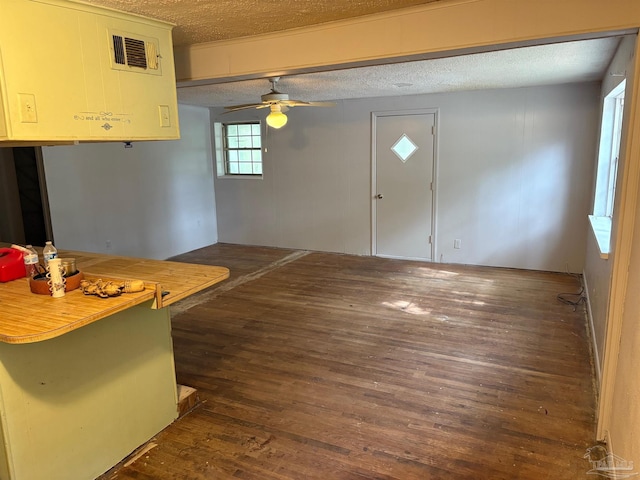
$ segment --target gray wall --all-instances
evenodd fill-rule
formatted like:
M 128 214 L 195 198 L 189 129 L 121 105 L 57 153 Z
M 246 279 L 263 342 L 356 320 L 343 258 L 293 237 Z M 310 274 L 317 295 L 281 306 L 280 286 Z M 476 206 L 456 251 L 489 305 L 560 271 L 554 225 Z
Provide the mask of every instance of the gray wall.
M 333 108 L 299 108 L 289 111 L 289 122 L 281 131 L 267 130 L 263 179 L 216 178 L 216 199 L 220 242 L 308 249 L 366 255 L 371 253 L 371 112 L 439 108 L 439 118 L 436 192 L 437 198 L 436 257 L 437 261 L 557 271 L 583 272 L 584 261 L 598 121 L 599 82 L 567 85 L 341 101 Z M 220 116 L 220 110 L 212 110 L 213 120 L 235 120 L 259 118 L 256 113 L 244 111 Z M 453 240 L 462 239 L 462 249 L 453 249 Z
M 122 143 L 85 144 L 68 147 L 45 147 L 43 152 L 55 242 L 57 247 L 148 258 L 163 259 L 217 242 L 217 231 L 210 130 L 208 109 L 180 105 L 181 141 L 135 142 L 132 149 L 125 149 Z

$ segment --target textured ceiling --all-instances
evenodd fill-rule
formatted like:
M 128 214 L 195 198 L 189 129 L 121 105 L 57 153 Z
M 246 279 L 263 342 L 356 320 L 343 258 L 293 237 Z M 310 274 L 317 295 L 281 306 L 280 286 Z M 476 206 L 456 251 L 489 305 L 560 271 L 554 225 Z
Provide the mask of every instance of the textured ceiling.
M 288 94 L 292 99 L 315 101 L 416 94 L 497 88 L 506 88 L 557 84 L 597 80 L 601 79 L 618 45 L 619 37 L 606 38 L 528 47 L 438 59 L 306 74 L 280 78 L 278 90 Z M 249 103 L 259 101 L 260 95 L 270 90 L 270 85 L 266 78 L 246 81 L 182 88 L 177 89 L 180 103 L 215 107 Z
M 179 46 L 256 35 L 339 20 L 433 2 L 439 0 L 350 0 L 344 1 L 328 0 L 154 0 L 84 0 L 89 3 L 105 6 L 174 23 L 173 37 L 174 45 Z
M 283 77 L 277 87 L 294 99 L 313 101 L 430 93 L 477 89 L 531 86 L 597 80 L 602 77 L 616 49 L 618 37 L 543 45 L 439 59 L 323 72 Z M 425 4 L 439 0 L 142 0 L 84 0 L 91 3 L 176 23 L 173 32 L 174 45 L 180 46 L 268 33 Z M 267 78 L 237 82 L 177 88 L 179 103 L 216 107 L 257 102 L 271 88 Z

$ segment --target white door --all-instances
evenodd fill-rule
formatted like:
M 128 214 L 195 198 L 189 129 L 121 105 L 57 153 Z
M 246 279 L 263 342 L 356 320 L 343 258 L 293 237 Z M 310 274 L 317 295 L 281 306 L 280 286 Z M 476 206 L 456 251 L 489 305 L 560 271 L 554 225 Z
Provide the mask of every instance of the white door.
M 375 255 L 387 257 L 426 260 L 432 260 L 433 197 L 434 139 L 435 113 L 388 115 L 377 114 L 376 118 L 373 163 L 374 204 L 373 208 L 374 234 L 373 244 Z

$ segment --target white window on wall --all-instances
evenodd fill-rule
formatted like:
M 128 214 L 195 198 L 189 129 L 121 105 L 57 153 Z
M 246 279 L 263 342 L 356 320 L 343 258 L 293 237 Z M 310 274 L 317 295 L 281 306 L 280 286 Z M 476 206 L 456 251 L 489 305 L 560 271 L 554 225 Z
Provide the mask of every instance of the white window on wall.
M 620 145 L 622 135 L 624 100 L 626 81 L 622 81 L 619 85 L 610 92 L 604 99 L 596 179 L 593 214 L 589 218 L 600 249 L 601 257 L 607 258 L 610 250 L 611 227 L 614 210 L 616 183 L 618 172 L 618 162 L 620 154 Z
M 216 140 L 221 143 L 222 148 L 217 150 L 221 157 L 218 163 L 219 169 L 217 174 L 227 176 L 261 176 L 263 172 L 262 169 L 262 151 L 261 128 L 260 122 L 230 123 L 217 124 Z

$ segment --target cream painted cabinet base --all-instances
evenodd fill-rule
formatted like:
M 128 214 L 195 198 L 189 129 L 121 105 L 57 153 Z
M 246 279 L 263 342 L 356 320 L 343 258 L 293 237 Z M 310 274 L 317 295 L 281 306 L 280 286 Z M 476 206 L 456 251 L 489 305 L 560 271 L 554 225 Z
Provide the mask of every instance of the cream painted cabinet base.
M 0 457 L 0 480 L 91 480 L 117 463 L 177 418 L 176 386 L 169 309 L 152 310 L 148 302 L 107 317 L 84 327 L 49 340 L 25 344 L 0 344 L 0 414 L 2 451 Z

